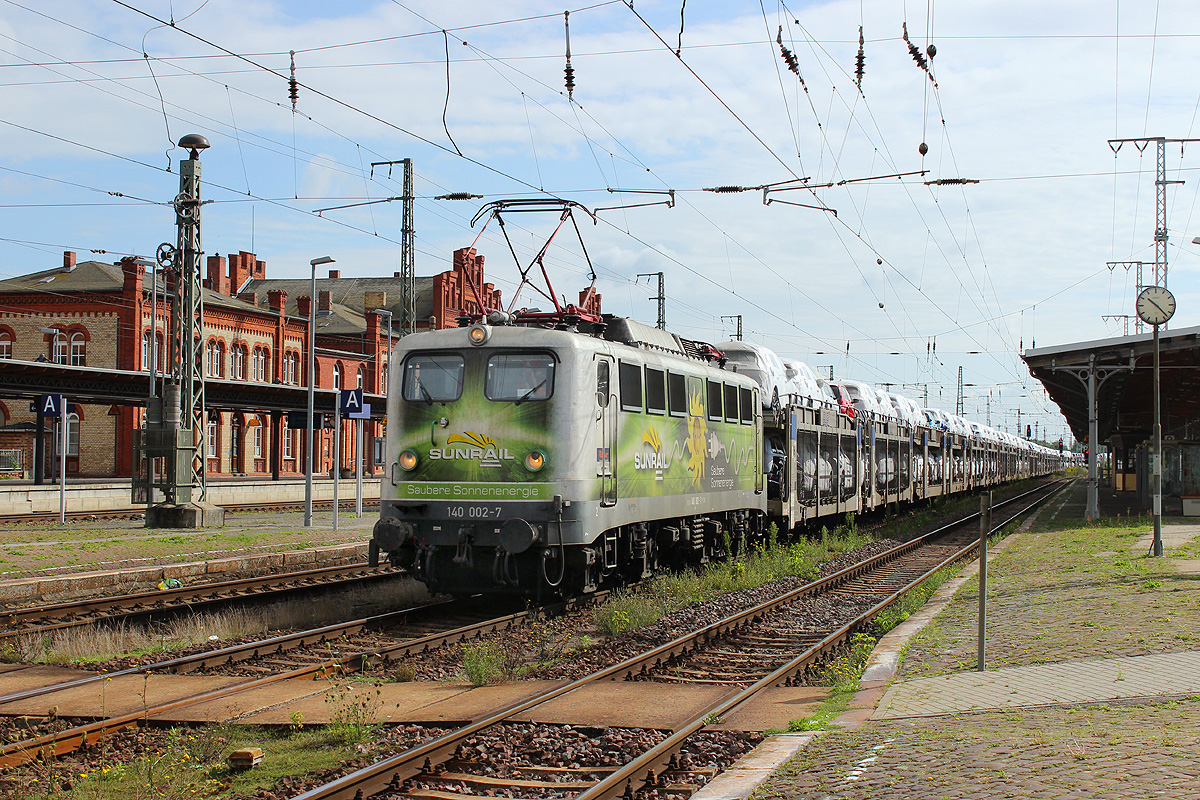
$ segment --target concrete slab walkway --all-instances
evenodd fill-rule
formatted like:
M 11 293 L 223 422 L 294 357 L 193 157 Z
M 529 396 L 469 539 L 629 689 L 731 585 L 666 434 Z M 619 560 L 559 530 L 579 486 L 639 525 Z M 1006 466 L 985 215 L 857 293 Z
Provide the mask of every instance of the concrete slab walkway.
M 1188 652 L 1057 663 L 980 672 L 970 672 L 917 679 L 895 684 L 887 690 L 871 718 L 875 720 L 952 714 L 962 712 L 1166 696 L 1200 693 L 1200 650 Z

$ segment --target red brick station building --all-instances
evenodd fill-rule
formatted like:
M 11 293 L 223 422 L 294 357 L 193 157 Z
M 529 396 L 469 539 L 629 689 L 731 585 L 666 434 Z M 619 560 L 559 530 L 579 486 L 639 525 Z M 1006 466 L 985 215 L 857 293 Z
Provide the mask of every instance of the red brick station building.
M 57 362 L 73 365 L 150 372 L 153 288 L 145 267 L 132 257 L 113 263 L 76 260 L 76 253 L 67 251 L 60 266 L 0 281 L 0 370 L 4 359 Z M 310 278 L 269 280 L 265 263 L 250 252 L 208 257 L 204 283 L 204 374 L 228 380 L 306 386 Z M 400 323 L 401 277 L 344 277 L 333 269 L 317 280 L 316 387 L 325 389 L 362 387 L 367 393 L 386 394 L 389 322 Z M 207 475 L 270 477 L 272 447 L 279 440 L 282 476 L 304 474 L 304 431 L 287 429 L 286 417 L 249 409 L 209 413 Z M 132 476 L 134 431 L 144 423 L 142 406 L 80 405 L 69 421 L 67 476 L 124 478 Z M 483 279 L 484 257 L 468 247 L 453 253 L 452 268 L 433 277 L 416 277 L 418 329 L 455 327 L 458 315 L 479 310 L 468 280 L 480 288 L 486 303 L 498 307 L 501 293 Z M 34 417 L 27 399 L 0 398 L 0 474 L 21 478 L 32 475 Z M 161 371 L 166 319 L 165 287 L 160 279 L 157 289 L 156 333 Z M 313 471 L 328 474 L 334 462 L 332 430 L 318 444 Z M 343 436 L 337 462 L 347 470 L 355 464 L 354 436 Z M 383 422 L 368 421 L 364 442 L 383 435 Z M 368 473 L 374 469 L 369 445 L 363 459 Z M 597 295 L 591 309 L 600 310 Z M 389 320 L 379 309 L 393 312 Z

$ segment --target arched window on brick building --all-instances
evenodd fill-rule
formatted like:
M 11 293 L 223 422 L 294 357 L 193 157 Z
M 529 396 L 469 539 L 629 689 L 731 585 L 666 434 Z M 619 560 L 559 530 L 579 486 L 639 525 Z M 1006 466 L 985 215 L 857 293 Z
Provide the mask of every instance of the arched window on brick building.
M 252 357 L 252 366 L 251 379 L 260 382 L 266 382 L 268 379 L 268 370 L 267 365 L 269 354 L 267 348 L 256 347 L 253 352 Z
M 14 356 L 12 354 L 13 342 L 13 335 L 11 331 L 6 329 L 0 329 L 0 359 L 10 359 Z
M 76 332 L 70 334 L 70 364 L 73 366 L 86 366 L 86 354 L 87 344 L 86 335 L 82 332 Z
M 344 386 L 343 375 L 344 371 L 341 362 L 335 364 L 333 374 L 333 390 L 339 390 Z
M 293 351 L 285 353 L 284 360 L 284 383 L 296 386 L 299 382 L 299 354 Z
M 155 336 L 155 349 L 153 355 L 151 351 L 151 330 L 143 331 L 141 342 L 141 371 L 150 371 L 152 362 L 157 360 L 157 371 L 162 372 L 164 368 L 166 353 L 163 335 L 159 331 Z
M 219 447 L 219 423 L 217 419 L 210 417 L 207 423 L 206 431 L 207 445 L 207 457 L 210 459 L 218 459 L 220 454 Z
M 51 340 L 50 346 L 51 356 L 51 362 L 58 364 L 66 364 L 68 356 L 68 345 L 69 341 L 66 333 L 58 329 L 54 329 L 54 332 L 47 335 Z
M 205 351 L 205 375 L 209 377 L 223 377 L 223 365 L 225 350 L 223 342 L 213 339 L 208 342 Z
M 80 417 L 78 413 L 69 413 L 68 418 L 67 457 L 79 458 L 79 447 Z
M 231 374 L 231 378 L 237 380 L 245 380 L 246 374 L 246 346 L 243 344 L 235 344 L 232 349 L 231 356 L 232 363 Z

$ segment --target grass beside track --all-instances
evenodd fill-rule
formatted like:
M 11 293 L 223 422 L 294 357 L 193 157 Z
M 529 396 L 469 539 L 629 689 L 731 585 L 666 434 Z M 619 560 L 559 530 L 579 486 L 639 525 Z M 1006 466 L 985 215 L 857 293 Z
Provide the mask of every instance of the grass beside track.
M 955 714 L 951 716 L 871 721 L 855 732 L 834 729 L 814 741 L 753 795 L 753 800 L 848 800 L 867 797 L 901 797 L 931 800 L 948 797 L 1099 798 L 1183 797 L 1195 795 L 1195 754 L 1200 745 L 1200 696 Z M 1148 558 L 1151 518 L 1110 518 L 1090 525 L 1081 519 L 1083 487 L 1079 485 L 1067 506 L 1052 501 L 1030 531 L 1013 540 L 989 563 L 987 657 L 988 668 L 1193 650 L 1200 625 L 1200 535 L 1191 520 L 1164 519 L 1165 558 Z M 909 643 L 898 678 L 902 680 L 975 670 L 978 581 L 965 582 L 948 606 Z
M 232 798 L 271 786 L 289 776 L 328 767 L 373 752 L 370 738 L 379 732 L 369 723 L 374 712 L 334 683 L 328 695 L 338 707 L 337 723 L 318 730 L 295 718 L 290 729 L 273 730 L 233 725 L 183 730 L 157 743 L 149 752 L 132 761 L 113 758 L 111 765 L 71 775 L 57 762 L 42 763 L 24 777 L 37 777 L 39 784 L 25 784 L 29 799 L 74 798 L 101 800 L 136 797 L 175 798 Z M 879 538 L 896 535 L 898 526 L 906 532 L 940 517 L 968 510 L 979 500 L 970 498 L 944 501 L 928 510 L 895 515 L 885 524 L 874 525 L 869 533 L 858 528 L 852 518 L 834 529 L 791 544 L 775 543 L 727 563 L 707 565 L 700 570 L 653 580 L 650 591 L 621 593 L 596 614 L 597 627 L 614 636 L 652 622 L 669 609 L 713 598 L 724 592 L 756 586 L 786 576 L 815 577 L 820 564 Z M 824 665 L 825 679 L 835 691 L 820 717 L 828 718 L 852 693 L 875 638 L 860 634 L 845 651 Z M 269 754 L 261 766 L 244 773 L 232 773 L 222 760 L 231 750 L 246 746 L 262 747 Z M 473 683 L 486 684 L 501 667 L 495 653 L 473 649 L 464 668 Z M 940 582 L 935 580 L 915 591 L 909 607 L 898 609 L 889 625 L 897 623 L 928 597 Z M 824 720 L 813 723 L 797 720 L 792 729 L 820 728 Z
M 24 577 L 207 560 L 235 555 L 305 549 L 336 544 L 366 542 L 378 514 L 365 512 L 359 519 L 344 510 L 339 516 L 339 531 L 332 531 L 332 511 L 314 514 L 314 527 L 304 528 L 302 512 L 250 513 L 228 516 L 225 528 L 187 529 L 147 529 L 141 521 L 123 520 L 80 522 L 59 526 L 57 522 L 0 526 L 0 580 L 10 580 Z
M 1200 558 L 1200 541 L 1193 539 L 1166 546 L 1164 559 L 1147 556 L 1150 517 L 1114 518 L 1092 524 L 1044 513 L 1030 532 L 1017 539 L 989 565 L 988 602 L 989 625 L 985 654 L 988 667 L 1018 666 L 1093 657 L 1134 656 L 1190 649 L 1200 640 L 1200 582 L 1190 561 Z M 976 663 L 978 580 L 973 578 L 956 594 L 949 606 L 908 645 L 899 678 L 909 679 L 973 669 Z M 1163 538 L 1172 542 L 1171 531 L 1184 520 L 1167 520 Z M 1101 654 L 1095 650 L 1099 639 L 1106 643 Z

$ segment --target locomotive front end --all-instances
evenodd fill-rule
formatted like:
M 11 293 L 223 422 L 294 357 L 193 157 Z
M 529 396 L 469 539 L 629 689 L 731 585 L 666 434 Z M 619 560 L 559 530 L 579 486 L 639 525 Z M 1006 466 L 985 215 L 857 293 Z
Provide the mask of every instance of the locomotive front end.
M 556 331 L 516 327 L 478 326 L 410 335 L 400 341 L 393 356 L 394 372 L 389 390 L 387 439 L 389 473 L 385 479 L 381 515 L 372 534 L 371 559 L 374 564 L 383 552 L 395 564 L 408 568 L 434 592 L 511 591 L 541 585 L 547 559 L 555 557 L 550 543 L 561 546 L 563 527 L 572 510 L 563 488 L 567 458 L 561 447 L 571 423 L 570 348 L 555 347 Z

